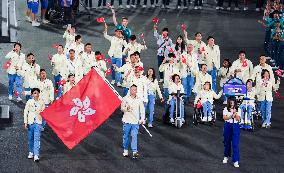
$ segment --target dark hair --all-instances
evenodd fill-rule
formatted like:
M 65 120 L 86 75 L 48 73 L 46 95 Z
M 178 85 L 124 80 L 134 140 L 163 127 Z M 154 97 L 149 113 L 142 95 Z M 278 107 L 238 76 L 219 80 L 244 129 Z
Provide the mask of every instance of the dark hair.
M 75 50 L 74 49 L 70 49 L 69 52 L 70 53 L 71 52 L 75 52 Z
M 264 54 L 260 54 L 259 58 L 260 57 L 262 57 L 262 56 L 266 57 L 266 55 Z
M 60 44 L 60 45 L 57 46 L 60 47 L 64 48 L 63 45 Z
M 71 73 L 68 75 L 68 78 L 73 77 L 71 76 L 75 77 L 75 74 Z
M 209 84 L 209 88 L 211 91 L 211 83 L 208 81 L 206 81 L 203 86 L 203 87 L 207 84 Z
M 199 34 L 203 35 L 202 34 L 201 32 L 196 32 L 195 35 L 195 37 Z
M 86 42 L 85 47 L 90 45 L 91 46 L 93 45 L 91 43 L 87 43 Z
M 75 37 L 75 41 L 77 41 L 82 38 L 81 35 L 76 35 Z
M 133 84 L 133 86 L 132 84 L 130 88 L 135 87 L 137 88 L 137 85 Z
M 169 29 L 168 28 L 164 28 L 163 27 L 162 32 L 167 31 L 165 32 L 169 32 Z
M 128 18 L 126 17 L 122 17 L 122 20 L 125 20 L 123 19 L 128 20 Z
M 249 82 L 253 82 L 253 80 L 252 79 L 248 79 L 246 82 L 246 86 Z
M 32 88 L 31 91 L 32 95 L 34 91 L 38 91 L 40 94 L 40 89 L 38 88 Z
M 33 56 L 35 55 L 32 53 L 28 53 L 27 56 L 28 57 L 32 55 Z
M 230 59 L 226 58 L 223 60 L 228 62 L 228 68 L 226 74 L 227 75 L 229 73 L 230 69 L 231 65 L 232 67 L 232 62 L 231 64 Z
M 239 51 L 239 56 L 241 54 L 245 54 L 246 56 L 246 52 L 244 50 L 240 50 L 242 51 Z
M 100 51 L 96 51 L 95 54 L 96 55 L 101 55 L 101 52 Z
M 174 74 L 172 77 L 172 81 L 174 82 L 176 76 L 180 77 L 179 78 L 181 77 L 177 74 Z
M 135 35 L 131 35 L 130 38 L 131 42 L 132 41 L 137 39 Z
M 132 54 L 138 55 L 140 58 L 140 53 L 137 51 L 136 51 Z
M 129 55 L 131 56 L 129 57 L 135 56 L 137 54 L 133 53 Z
M 267 69 L 263 69 L 261 73 L 261 77 L 263 80 L 264 76 L 264 73 L 267 72 L 268 72 L 269 76 L 270 79 L 270 74 L 268 70 Z
M 147 74 L 146 77 L 148 78 L 149 77 L 148 72 L 150 69 L 153 71 L 152 78 L 153 78 L 152 82 L 154 82 L 156 78 L 154 67 L 153 69 L 152 67 L 147 70 Z
M 180 38 L 182 39 L 182 41 L 180 45 L 181 50 L 181 54 L 182 53 L 185 51 L 186 47 L 184 40 L 182 36 L 183 35 L 179 35 L 177 38 L 177 39 Z M 179 45 L 176 40 L 175 49 L 177 51 L 178 51 Z
M 15 49 L 16 45 L 20 46 L 21 49 L 22 47 L 21 43 L 17 42 L 13 44 L 15 45 L 13 46 Z
M 175 54 L 174 53 L 170 53 L 169 52 L 168 57 L 173 58 L 175 57 Z
M 214 37 L 212 36 L 208 36 L 207 39 L 207 41 L 212 38 L 214 39 Z
M 229 98 L 227 100 L 227 109 L 229 112 L 230 108 L 231 110 L 230 101 L 234 101 L 234 108 L 237 109 L 238 109 L 237 102 L 235 96 L 229 96 Z
M 46 72 L 46 70 L 44 69 L 40 69 L 40 74 L 42 72 Z
M 204 66 L 208 67 L 207 66 L 207 64 L 200 64 L 200 68 L 202 68 Z

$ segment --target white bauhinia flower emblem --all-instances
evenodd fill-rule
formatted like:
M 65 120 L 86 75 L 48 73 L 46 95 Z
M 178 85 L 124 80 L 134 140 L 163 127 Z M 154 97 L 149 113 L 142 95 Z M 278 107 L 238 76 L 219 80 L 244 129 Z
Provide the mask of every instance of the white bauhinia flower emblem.
M 71 100 L 73 101 L 75 105 L 70 111 L 70 116 L 74 116 L 78 115 L 78 118 L 79 122 L 85 122 L 85 116 L 89 116 L 95 114 L 96 110 L 94 110 L 91 108 L 90 107 L 90 99 L 86 96 L 85 100 L 83 102 L 78 98 Z

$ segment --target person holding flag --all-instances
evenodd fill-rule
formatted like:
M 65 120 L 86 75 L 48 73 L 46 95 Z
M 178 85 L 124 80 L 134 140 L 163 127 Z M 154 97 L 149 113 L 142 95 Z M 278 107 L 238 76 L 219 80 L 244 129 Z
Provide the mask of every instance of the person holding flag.
M 82 54 L 80 59 L 81 59 L 83 67 L 83 74 L 86 75 L 91 69 L 91 67 L 96 66 L 96 57 L 95 53 L 92 49 L 92 44 L 90 43 L 86 43 L 84 47 L 85 51 Z
M 117 30 L 122 30 L 123 35 L 126 42 L 128 42 L 128 41 L 130 38 L 132 34 L 131 30 L 132 29 L 128 28 L 128 18 L 126 17 L 122 17 L 122 21 L 121 24 L 118 24 L 115 11 L 113 7 L 111 7 L 111 9 L 113 16 L 112 15 L 113 22 Z
M 66 75 L 71 73 L 75 75 L 75 79 L 76 85 L 83 77 L 83 68 L 82 61 L 78 58 L 75 57 L 75 50 L 71 49 L 69 51 L 70 58 L 67 60 L 66 64 L 65 73 L 65 77 L 64 75 L 63 79 L 66 79 Z
M 105 77 L 107 69 L 106 61 L 104 60 L 104 56 L 100 51 L 96 51 L 95 53 L 96 61 L 96 66 L 95 66 L 98 71 L 98 72 L 100 75 Z
M 111 42 L 111 45 L 109 49 L 108 54 L 109 55 L 111 59 L 112 71 L 112 79 L 111 84 L 113 84 L 117 83 L 117 86 L 121 87 L 121 73 L 117 71 L 117 73 L 113 68 L 113 64 L 115 64 L 119 69 L 122 65 L 122 61 L 123 55 L 122 51 L 123 49 L 127 44 L 125 40 L 123 40 L 122 30 L 116 29 L 115 32 L 115 36 L 109 36 L 107 33 L 107 29 L 108 27 L 106 23 L 105 24 L 104 37 Z
M 143 42 L 142 44 L 138 43 L 137 43 L 136 39 L 137 41 L 136 35 L 132 35 L 130 36 L 130 40 L 129 42 L 124 49 L 123 53 L 126 55 L 128 55 L 126 59 L 126 63 L 129 62 L 130 55 L 137 51 L 137 52 L 141 53 L 142 50 L 146 50 L 147 48 L 146 44 L 145 43 L 144 39 L 143 38 Z
M 124 157 L 128 157 L 128 153 L 129 139 L 131 135 L 131 149 L 133 153 L 133 157 L 135 160 L 138 156 L 137 139 L 139 127 L 139 124 L 144 124 L 145 122 L 145 109 L 144 105 L 143 100 L 140 99 L 137 94 L 137 86 L 133 84 L 130 88 L 130 94 L 124 97 L 122 101 L 121 108 L 121 109 L 124 113 L 122 120 L 123 124 L 123 155 Z
M 173 42 L 172 41 L 169 37 L 169 32 L 168 28 L 163 28 L 162 33 L 160 36 L 157 31 L 158 28 L 156 24 L 154 26 L 154 36 L 157 40 L 158 49 L 157 52 L 158 66 L 160 67 L 164 60 L 164 59 L 168 57 L 167 55 L 169 54 L 168 48 L 171 48 L 173 46 Z M 163 82 L 164 80 L 164 74 L 160 71 L 159 75 L 160 79 L 159 82 Z
M 253 65 L 251 61 L 246 58 L 246 52 L 242 50 L 239 53 L 239 59 L 235 60 L 232 64 L 232 67 L 230 69 L 232 74 L 235 74 L 235 78 L 236 77 L 240 79 L 245 83 L 252 75 L 253 71 Z
M 33 88 L 31 91 L 32 95 L 32 99 L 28 100 L 25 106 L 24 113 L 24 126 L 28 131 L 28 138 L 29 152 L 28 159 L 34 159 L 35 162 L 39 162 L 40 139 L 42 124 L 42 118 L 40 114 L 45 108 L 44 101 L 39 98 L 40 91 L 41 90 L 37 88 Z
M 70 89 L 76 85 L 75 79 L 75 75 L 71 73 L 68 75 L 68 78 L 66 84 L 63 85 L 63 94 L 64 94 L 70 90 Z
M 58 45 L 57 50 L 57 54 L 53 55 L 51 59 L 51 64 L 53 68 L 52 73 L 54 77 L 54 82 L 55 90 L 58 90 L 57 94 L 57 98 L 61 97 L 62 93 L 62 87 L 58 85 L 58 82 L 62 80 L 62 76 L 63 78 L 65 75 L 65 69 L 67 62 L 67 58 L 63 51 L 63 47 L 62 45 Z
M 7 68 L 8 78 L 9 79 L 8 94 L 9 100 L 13 100 L 14 84 L 15 82 L 16 88 L 16 93 L 17 101 L 22 101 L 21 97 L 23 92 L 23 79 L 21 75 L 19 73 L 19 69 L 20 71 L 25 61 L 25 56 L 21 51 L 22 45 L 19 43 L 15 43 L 13 47 L 13 50 L 8 53 L 5 57 L 5 59 L 8 59 L 9 65 Z

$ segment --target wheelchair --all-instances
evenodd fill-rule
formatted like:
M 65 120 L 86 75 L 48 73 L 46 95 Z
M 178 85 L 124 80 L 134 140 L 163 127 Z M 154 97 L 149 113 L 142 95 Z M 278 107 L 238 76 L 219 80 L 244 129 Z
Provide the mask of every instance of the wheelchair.
M 203 110 L 203 106 L 198 104 L 194 106 L 193 120 L 193 124 L 196 126 L 200 124 L 209 124 L 210 126 L 215 125 L 216 119 L 216 111 L 214 103 L 213 106 L 211 114 L 211 119 L 209 119 L 209 116 L 208 116 L 205 118 Z M 208 115 L 208 113 L 206 114 Z
M 164 124 L 167 124 L 175 126 L 177 128 L 181 128 L 184 123 L 185 125 L 186 121 L 185 109 L 183 105 L 184 119 L 185 120 L 183 123 L 182 121 L 181 112 L 182 104 L 184 104 L 184 101 L 182 97 L 183 97 L 184 93 L 180 93 L 179 89 L 177 92 L 178 93 L 172 93 L 171 95 L 176 97 L 177 98 L 174 113 L 175 117 L 174 118 L 174 123 L 171 123 L 170 120 L 170 111 L 171 105 L 167 103 L 166 112 L 163 116 L 163 120 Z

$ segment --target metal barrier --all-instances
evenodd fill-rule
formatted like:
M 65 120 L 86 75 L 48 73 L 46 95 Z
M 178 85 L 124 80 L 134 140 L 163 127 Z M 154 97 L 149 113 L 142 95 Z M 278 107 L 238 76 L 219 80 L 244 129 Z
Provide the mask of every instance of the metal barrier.
M 0 42 L 17 42 L 17 28 L 18 26 L 16 14 L 16 5 L 15 0 L 1 0 L 0 5 L 1 3 L 1 29 Z

